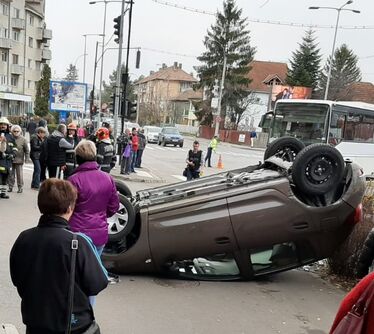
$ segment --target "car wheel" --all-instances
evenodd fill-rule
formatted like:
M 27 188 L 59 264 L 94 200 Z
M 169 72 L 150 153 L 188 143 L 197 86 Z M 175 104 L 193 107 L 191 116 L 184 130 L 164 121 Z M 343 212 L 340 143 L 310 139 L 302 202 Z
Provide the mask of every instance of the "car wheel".
M 183 147 L 183 143 L 182 143 L 179 145 L 181 149 Z
M 120 207 L 118 211 L 117 211 L 115 215 L 107 219 L 108 225 L 109 242 L 117 242 L 121 240 L 129 234 L 133 228 L 135 224 L 135 211 L 130 201 L 124 195 L 120 194 L 119 196 L 120 202 Z
M 174 147 L 178 146 L 176 145 L 178 144 L 174 144 Z
M 321 195 L 333 190 L 336 189 L 343 179 L 345 166 L 344 160 L 340 152 L 333 147 L 325 144 L 312 144 L 301 151 L 296 157 L 292 166 L 292 178 L 295 185 L 303 193 L 315 195 Z
M 158 145 L 161 145 L 161 141 L 159 139 L 158 141 Z
M 295 138 L 291 137 L 282 137 L 270 143 L 267 148 L 264 155 L 264 160 L 265 160 L 273 156 L 277 157 L 290 162 L 294 161 L 297 155 L 305 146 L 302 142 Z
M 122 181 L 118 180 L 119 179 L 114 179 L 115 185 L 117 190 L 120 194 L 130 198 L 131 196 L 132 198 L 132 193 L 128 186 Z

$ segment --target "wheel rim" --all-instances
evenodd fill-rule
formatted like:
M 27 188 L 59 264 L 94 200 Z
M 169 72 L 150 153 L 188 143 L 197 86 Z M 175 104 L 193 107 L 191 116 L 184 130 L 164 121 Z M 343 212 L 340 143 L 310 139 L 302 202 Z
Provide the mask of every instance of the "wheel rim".
M 108 225 L 108 231 L 110 235 L 114 235 L 119 233 L 125 229 L 127 225 L 128 221 L 128 214 L 127 210 L 124 205 L 120 202 L 120 207 L 118 211 L 117 211 L 115 215 L 107 219 Z
M 277 151 L 275 155 L 276 157 L 280 158 L 285 161 L 292 162 L 294 161 L 299 151 L 299 150 L 296 149 L 290 146 L 285 146 Z
M 332 176 L 336 170 L 337 164 L 333 161 L 327 157 L 323 156 L 311 160 L 307 165 L 305 171 L 306 176 L 309 181 L 314 184 L 322 184 L 327 182 Z

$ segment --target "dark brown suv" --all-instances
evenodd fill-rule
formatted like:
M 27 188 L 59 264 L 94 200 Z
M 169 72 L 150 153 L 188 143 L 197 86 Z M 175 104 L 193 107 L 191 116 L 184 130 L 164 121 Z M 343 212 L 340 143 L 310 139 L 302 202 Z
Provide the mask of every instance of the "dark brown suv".
M 138 192 L 131 197 L 126 186 L 118 182 L 122 206 L 117 216 L 112 219 L 109 224 L 110 238 L 103 255 L 104 263 L 109 270 L 119 273 L 157 273 L 186 278 L 227 280 L 236 279 L 249 279 L 262 275 L 286 270 L 305 265 L 330 256 L 346 238 L 360 218 L 361 202 L 365 186 L 365 181 L 359 166 L 344 162 L 339 152 L 327 145 L 321 144 L 311 145 L 306 148 L 296 147 L 291 155 L 282 140 L 282 149 L 277 148 L 270 157 L 262 164 L 202 178 L 191 182 L 183 182 Z

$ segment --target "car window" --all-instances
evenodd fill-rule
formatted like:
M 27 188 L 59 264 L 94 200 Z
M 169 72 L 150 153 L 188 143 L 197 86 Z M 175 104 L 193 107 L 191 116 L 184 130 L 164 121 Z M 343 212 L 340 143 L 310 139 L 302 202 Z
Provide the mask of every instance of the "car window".
M 236 276 L 240 276 L 240 271 L 236 262 L 233 256 L 229 254 L 219 254 L 211 256 L 194 258 L 190 260 L 175 261 L 170 268 L 170 270 L 172 273 L 182 277 L 215 277 Z
M 271 247 L 252 250 L 250 252 L 250 258 L 253 271 L 256 276 L 285 269 L 299 266 L 303 264 L 313 262 L 313 253 L 307 242 L 301 243 L 297 245 L 293 242 L 288 242 L 286 243 L 276 244 Z
M 174 134 L 179 135 L 179 133 L 178 129 L 174 128 L 164 128 L 164 133 L 167 134 Z

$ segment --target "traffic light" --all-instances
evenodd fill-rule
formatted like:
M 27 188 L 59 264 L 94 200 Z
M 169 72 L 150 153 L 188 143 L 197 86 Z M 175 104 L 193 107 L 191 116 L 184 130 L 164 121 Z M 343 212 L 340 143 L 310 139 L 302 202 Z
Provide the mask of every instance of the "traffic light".
M 113 94 L 109 97 L 111 98 L 111 102 L 109 104 L 109 108 L 112 113 L 114 113 L 115 107 L 115 94 Z
M 137 103 L 135 102 L 127 101 L 127 118 L 131 120 L 136 118 L 137 108 Z
M 140 67 L 141 51 L 139 50 L 137 50 L 136 57 L 136 69 L 139 69 Z
M 114 19 L 113 21 L 115 22 L 114 27 L 114 35 L 118 36 L 113 40 L 118 44 L 120 44 L 119 43 L 121 32 L 121 16 L 119 16 L 115 18 Z

